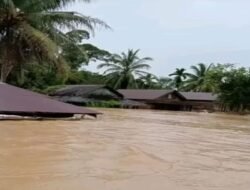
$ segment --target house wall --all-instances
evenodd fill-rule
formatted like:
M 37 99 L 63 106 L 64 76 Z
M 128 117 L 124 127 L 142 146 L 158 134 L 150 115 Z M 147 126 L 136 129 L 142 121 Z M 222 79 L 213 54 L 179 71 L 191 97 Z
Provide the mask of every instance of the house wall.
M 180 102 L 184 100 L 184 99 L 177 94 L 178 93 L 172 92 L 174 93 L 170 93 L 166 95 L 161 97 L 154 101 L 162 101 L 165 102 L 163 101 L 168 102 Z
M 170 94 L 155 100 L 136 100 L 134 101 L 139 101 L 141 102 L 149 105 L 149 109 L 169 110 L 176 111 L 201 111 L 205 110 L 210 111 L 215 111 L 216 109 L 216 103 L 211 101 L 187 101 L 177 95 L 173 93 L 171 94 Z

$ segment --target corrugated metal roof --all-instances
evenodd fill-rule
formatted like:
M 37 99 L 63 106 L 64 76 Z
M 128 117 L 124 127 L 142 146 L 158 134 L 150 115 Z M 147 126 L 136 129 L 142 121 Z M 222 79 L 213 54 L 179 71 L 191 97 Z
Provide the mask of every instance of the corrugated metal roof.
M 122 93 L 125 99 L 140 100 L 154 100 L 170 93 L 175 92 L 172 90 L 148 90 L 132 89 L 128 89 L 126 90 L 118 90 L 118 92 Z
M 106 87 L 103 85 L 67 85 L 67 86 L 62 88 L 51 94 L 53 96 L 82 96 L 94 91 L 98 89 Z
M 217 97 L 218 96 L 213 94 L 213 93 L 197 92 L 178 92 L 184 97 L 185 97 L 186 100 L 197 101 L 216 101 Z
M 56 91 L 57 92 L 52 93 L 51 96 L 69 96 L 73 97 L 74 96 L 85 97 L 87 98 L 89 94 L 96 91 L 97 90 L 106 88 L 107 89 L 118 96 L 118 97 L 123 98 L 123 95 L 121 94 L 117 91 L 104 85 L 69 85 L 65 87 Z
M 22 113 L 51 114 L 79 114 L 96 115 L 100 113 L 91 110 L 72 105 L 64 103 L 54 100 L 49 97 L 23 89 L 10 85 L 4 83 L 0 83 L 0 113 L 4 113 L 2 114 L 9 113 L 7 114 L 16 113 Z
M 117 90 L 122 94 L 123 94 L 125 99 L 138 100 L 155 100 L 168 94 L 171 93 L 175 92 L 176 93 L 181 97 L 182 97 L 187 100 L 194 101 L 214 101 L 217 99 L 217 95 L 211 94 L 213 93 L 195 92 L 180 92 L 172 90 L 150 90 L 132 89 L 128 89 L 126 90 Z

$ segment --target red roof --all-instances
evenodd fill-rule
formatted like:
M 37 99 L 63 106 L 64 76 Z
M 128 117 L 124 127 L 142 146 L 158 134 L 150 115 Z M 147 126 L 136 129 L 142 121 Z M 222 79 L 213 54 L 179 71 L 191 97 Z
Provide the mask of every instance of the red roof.
M 36 93 L 23 89 L 10 85 L 4 83 L 0 83 L 0 113 L 3 114 L 17 114 L 19 113 L 23 115 L 24 114 L 37 114 L 35 115 L 44 114 L 50 115 L 61 114 L 80 114 L 93 115 L 95 116 L 100 113 L 91 110 L 76 106 L 64 103 L 54 100 L 47 96 Z

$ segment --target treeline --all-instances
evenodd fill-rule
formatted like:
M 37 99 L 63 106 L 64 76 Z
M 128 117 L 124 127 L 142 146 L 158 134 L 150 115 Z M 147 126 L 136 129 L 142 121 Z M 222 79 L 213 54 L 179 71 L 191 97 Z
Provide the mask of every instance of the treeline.
M 100 49 L 93 45 L 86 42 L 94 32 L 96 26 L 100 26 L 108 29 L 109 27 L 106 23 L 98 19 L 87 16 L 76 12 L 68 11 L 64 11 L 67 6 L 75 2 L 74 0 L 5 0 L 0 2 L 0 78 L 2 82 L 7 82 L 28 88 L 32 88 L 43 89 L 48 86 L 62 84 L 79 79 L 75 78 L 80 75 L 87 75 L 90 73 L 78 73 L 79 69 L 84 65 L 88 64 L 90 61 L 101 60 L 110 55 L 109 52 Z M 90 0 L 82 2 L 92 2 Z
M 201 63 L 191 66 L 189 70 L 182 68 L 177 68 L 175 72 L 166 77 L 157 77 L 147 71 L 150 69 L 149 61 L 153 59 L 148 57 L 142 58 L 138 57 L 139 50 L 136 51 L 130 50 L 126 53 L 122 53 L 121 55 L 115 55 L 111 56 L 111 59 L 104 63 L 99 65 L 98 68 L 105 68 L 104 75 L 106 79 L 106 84 L 117 89 L 121 88 L 124 89 L 130 88 L 153 89 L 173 89 L 181 91 L 194 92 L 210 92 L 218 95 L 218 101 L 220 101 L 223 111 L 227 111 L 242 112 L 250 109 L 250 68 L 242 67 L 238 68 L 233 64 L 207 64 Z
M 176 71 L 169 76 L 173 77 L 169 79 L 166 86 L 177 89 L 182 91 L 203 92 L 211 92 L 218 95 L 218 100 L 221 104 L 223 111 L 227 111 L 242 112 L 250 109 L 250 68 L 242 67 L 238 68 L 233 64 L 214 64 L 206 65 L 201 63 L 190 68 L 191 73 L 184 69 L 176 69 Z

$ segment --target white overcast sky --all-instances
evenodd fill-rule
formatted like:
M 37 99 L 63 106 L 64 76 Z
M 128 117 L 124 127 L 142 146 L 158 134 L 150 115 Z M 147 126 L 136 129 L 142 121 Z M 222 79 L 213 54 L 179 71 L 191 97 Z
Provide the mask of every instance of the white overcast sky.
M 151 72 L 159 76 L 167 75 L 178 67 L 188 68 L 192 65 L 200 62 L 209 63 L 235 63 L 240 66 L 250 66 L 250 0 L 125 0 L 93 0 L 92 4 L 80 3 L 75 4 L 68 8 L 74 10 L 86 15 L 99 18 L 105 21 L 112 27 L 113 31 L 106 31 L 102 29 L 97 30 L 94 38 L 90 42 L 100 47 L 108 50 L 114 53 L 119 53 L 130 48 L 135 49 L 141 49 L 141 56 L 149 56 L 155 59 L 151 64 L 152 67 Z M 87 68 L 96 72 L 96 64 L 92 64 Z

